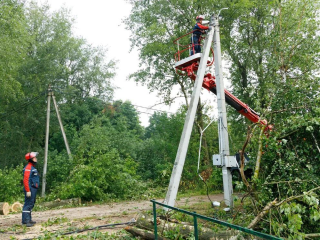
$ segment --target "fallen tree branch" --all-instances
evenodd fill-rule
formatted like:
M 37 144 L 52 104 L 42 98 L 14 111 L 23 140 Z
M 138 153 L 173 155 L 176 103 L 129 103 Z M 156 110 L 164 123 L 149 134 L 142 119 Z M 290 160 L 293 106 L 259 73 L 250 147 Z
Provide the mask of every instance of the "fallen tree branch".
M 285 203 L 289 202 L 293 200 L 298 199 L 305 196 L 306 195 L 310 194 L 310 193 L 319 189 L 320 189 L 320 186 L 307 191 L 309 192 L 304 192 L 303 194 L 295 196 L 292 196 L 283 200 L 279 202 L 277 202 L 277 199 L 273 200 L 273 201 L 268 203 L 264 208 L 255 218 L 247 227 L 253 229 L 268 212 L 271 208 L 276 207 L 278 207 Z
M 296 196 L 292 196 L 288 198 L 283 200 L 280 202 L 274 205 L 277 207 L 283 204 L 284 203 L 286 203 L 299 198 L 303 197 L 316 190 L 320 189 L 320 187 L 315 187 L 317 188 L 314 188 L 303 194 Z
M 147 240 L 151 240 L 155 239 L 155 235 L 151 232 L 146 230 L 142 230 L 135 227 L 128 226 L 124 228 L 124 230 L 130 233 L 134 236 L 137 237 L 141 237 L 143 239 Z M 157 239 L 160 240 L 164 240 L 167 239 L 159 236 L 158 236 L 157 235 Z
M 158 233 L 163 233 L 164 231 L 179 232 L 179 234 L 185 238 L 189 236 L 194 233 L 194 225 L 184 224 L 181 223 L 179 224 L 171 222 L 170 223 L 159 218 L 157 218 L 157 225 Z M 150 231 L 153 231 L 154 228 L 153 217 L 146 214 L 141 214 L 138 218 L 135 226 L 138 228 Z M 216 233 L 212 230 L 208 228 L 202 227 L 198 229 L 198 235 L 199 233 L 198 239 L 201 240 L 211 240 L 213 235 L 214 237 Z
M 248 226 L 247 228 L 252 229 L 257 225 L 260 221 L 269 211 L 277 202 L 277 199 L 272 200 L 274 201 L 268 203 L 264 208 L 252 221 Z
M 267 183 L 263 183 L 263 185 L 270 185 L 274 184 L 287 183 L 295 183 L 310 182 L 314 182 L 311 180 L 292 180 L 290 181 L 283 181 L 273 182 Z
M 79 198 L 74 198 L 70 199 L 62 200 L 58 199 L 54 201 L 48 202 L 39 203 L 39 206 L 51 208 L 60 206 L 71 205 L 69 204 L 76 205 L 81 205 L 81 199 Z
M 316 238 L 320 237 L 320 233 L 313 233 L 309 234 L 305 234 L 305 238 Z

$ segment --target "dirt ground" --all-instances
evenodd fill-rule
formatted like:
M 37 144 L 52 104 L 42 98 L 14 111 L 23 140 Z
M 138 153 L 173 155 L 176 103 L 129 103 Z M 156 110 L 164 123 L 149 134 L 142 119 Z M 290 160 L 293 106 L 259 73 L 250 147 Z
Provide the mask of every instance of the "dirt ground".
M 10 214 L 6 216 L 0 216 L 0 239 L 3 240 L 15 238 L 16 239 L 31 239 L 43 235 L 47 231 L 51 233 L 58 231 L 70 232 L 70 229 L 80 228 L 80 229 L 93 227 L 115 223 L 126 223 L 137 218 L 138 214 L 143 211 L 152 210 L 152 203 L 149 201 L 132 201 L 128 202 L 125 202 L 81 207 L 32 212 L 32 219 L 38 223 L 30 228 L 21 227 L 21 213 L 15 214 Z M 175 207 L 189 206 L 198 203 L 209 201 L 207 196 L 196 196 L 192 197 L 179 198 L 176 202 Z M 119 231 L 127 225 L 121 225 L 119 226 L 101 230 L 103 232 L 114 233 Z M 214 195 L 210 195 L 210 200 L 222 202 L 223 198 L 223 194 L 218 194 Z M 158 202 L 163 202 L 163 199 L 157 199 Z

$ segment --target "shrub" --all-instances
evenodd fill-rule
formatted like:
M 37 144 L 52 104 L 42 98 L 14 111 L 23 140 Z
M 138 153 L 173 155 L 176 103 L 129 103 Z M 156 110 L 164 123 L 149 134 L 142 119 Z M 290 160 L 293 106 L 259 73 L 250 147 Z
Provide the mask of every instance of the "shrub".
M 0 202 L 13 202 L 18 200 L 16 199 L 21 199 L 23 196 L 23 188 L 22 184 L 23 176 L 22 172 L 23 168 L 22 163 L 15 168 L 8 168 L 0 169 L 0 190 L 1 188 L 0 195 Z

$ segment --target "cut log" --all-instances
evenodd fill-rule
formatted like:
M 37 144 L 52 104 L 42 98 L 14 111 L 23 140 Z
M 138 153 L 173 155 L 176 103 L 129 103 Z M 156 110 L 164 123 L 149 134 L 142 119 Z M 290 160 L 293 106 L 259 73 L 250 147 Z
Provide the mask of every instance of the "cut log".
M 39 206 L 51 208 L 56 207 L 68 205 L 81 205 L 81 199 L 79 198 L 74 198 L 70 199 L 62 200 L 58 199 L 54 201 L 48 202 L 46 202 L 40 203 Z
M 183 237 L 187 237 L 194 233 L 194 226 L 183 224 L 172 223 L 164 221 L 159 218 L 157 218 L 157 229 L 158 233 L 160 233 L 164 231 L 168 231 L 179 232 Z M 150 216 L 145 214 L 141 214 L 138 218 L 136 222 L 136 227 L 147 230 L 152 231 L 154 231 L 153 218 L 153 216 Z M 197 239 L 204 240 L 214 239 L 215 236 L 217 236 L 217 233 L 212 230 L 208 228 L 202 227 L 198 227 L 198 230 L 199 238 Z
M 6 202 L 0 202 L 0 215 L 8 215 L 9 213 L 10 207 L 9 209 L 9 204 Z
M 12 204 L 10 208 L 11 212 L 17 212 L 22 210 L 23 206 L 20 202 L 16 202 Z
M 124 228 L 125 230 L 126 231 L 130 233 L 134 236 L 136 237 L 140 237 L 142 239 L 149 240 L 153 240 L 155 239 L 155 235 L 151 232 L 146 230 L 142 230 L 134 227 L 128 226 Z M 160 240 L 165 240 L 167 239 L 159 236 L 157 236 L 157 239 Z

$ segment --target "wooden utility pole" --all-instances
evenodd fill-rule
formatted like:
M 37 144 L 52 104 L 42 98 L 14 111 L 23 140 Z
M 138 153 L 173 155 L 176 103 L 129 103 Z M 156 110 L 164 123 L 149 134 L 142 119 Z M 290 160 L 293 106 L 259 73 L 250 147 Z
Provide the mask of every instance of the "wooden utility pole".
M 47 108 L 47 118 L 46 127 L 45 146 L 45 150 L 44 165 L 43 170 L 42 189 L 42 197 L 45 197 L 46 179 L 47 167 L 48 151 L 49 135 L 50 115 L 50 103 L 52 97 L 55 108 L 60 127 L 65 144 L 69 159 L 72 159 L 72 157 L 68 142 L 61 119 L 57 104 L 55 98 L 54 93 L 52 90 L 50 84 L 48 88 Z

